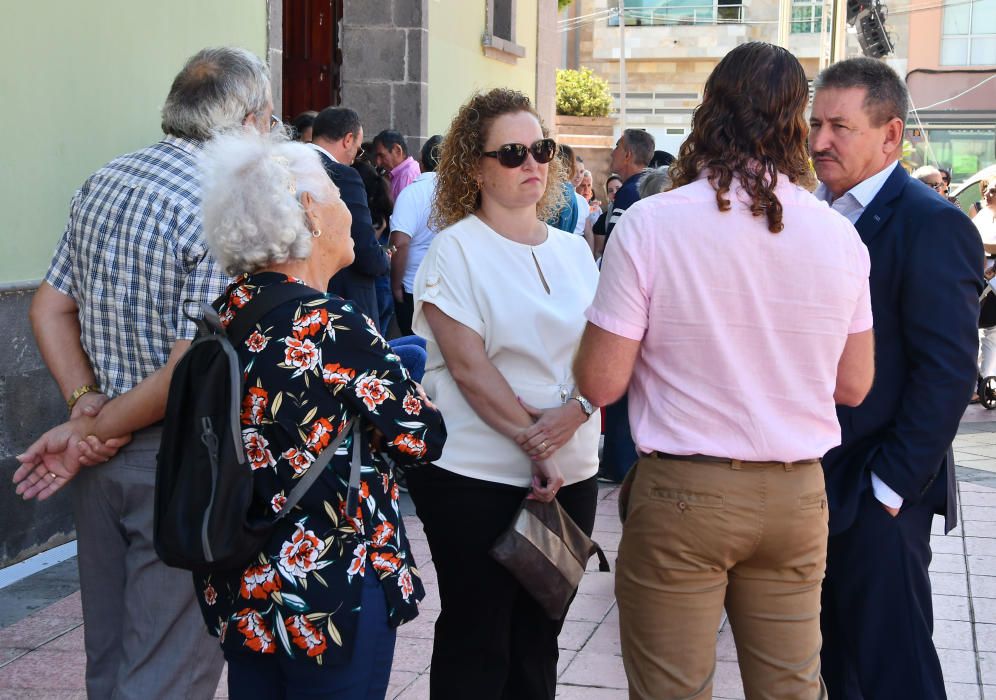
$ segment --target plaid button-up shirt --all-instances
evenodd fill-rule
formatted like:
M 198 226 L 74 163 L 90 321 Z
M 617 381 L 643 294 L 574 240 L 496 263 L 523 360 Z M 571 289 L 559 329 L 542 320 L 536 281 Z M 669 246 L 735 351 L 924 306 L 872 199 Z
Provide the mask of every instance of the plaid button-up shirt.
M 191 140 L 169 136 L 151 147 L 117 158 L 93 174 L 76 194 L 71 203 L 69 219 L 45 281 L 74 299 L 78 306 L 83 345 L 102 391 L 112 397 L 125 392 L 165 364 L 176 339 L 193 339 L 196 330 L 194 324 L 181 313 L 186 299 L 209 302 L 223 293 L 229 279 L 207 250 L 202 234 L 199 177 L 195 161 L 201 144 Z

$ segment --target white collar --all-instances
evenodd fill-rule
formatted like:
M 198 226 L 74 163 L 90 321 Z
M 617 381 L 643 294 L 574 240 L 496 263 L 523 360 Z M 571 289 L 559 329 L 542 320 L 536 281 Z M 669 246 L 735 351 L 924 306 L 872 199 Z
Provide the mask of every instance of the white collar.
M 310 145 L 316 150 L 325 155 L 329 158 L 336 163 L 340 162 L 328 151 L 322 147 L 312 142 Z
M 849 195 L 864 209 L 877 195 L 896 167 L 901 167 L 898 160 L 887 166 L 877 173 L 859 183 L 836 199 L 841 199 Z M 816 197 L 831 204 L 834 198 L 824 183 L 820 183 L 815 193 Z

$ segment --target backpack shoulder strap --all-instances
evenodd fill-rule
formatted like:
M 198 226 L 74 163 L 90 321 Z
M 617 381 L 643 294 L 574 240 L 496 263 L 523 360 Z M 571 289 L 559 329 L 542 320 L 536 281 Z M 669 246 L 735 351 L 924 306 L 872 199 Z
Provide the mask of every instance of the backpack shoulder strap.
M 358 419 L 353 419 L 342 428 L 337 436 L 319 455 L 288 495 L 284 504 L 276 515 L 275 520 L 283 518 L 301 499 L 322 473 L 335 454 L 338 448 L 350 433 L 354 426 L 359 426 Z M 357 461 L 354 457 L 350 478 L 350 488 L 355 477 L 357 490 L 359 485 L 359 470 Z
M 294 300 L 308 298 L 317 299 L 322 295 L 310 288 L 300 284 L 292 283 L 277 283 L 269 286 L 250 300 L 248 304 L 242 308 L 227 328 L 226 334 L 233 346 L 239 345 L 249 334 L 251 330 L 267 313 L 285 303 Z

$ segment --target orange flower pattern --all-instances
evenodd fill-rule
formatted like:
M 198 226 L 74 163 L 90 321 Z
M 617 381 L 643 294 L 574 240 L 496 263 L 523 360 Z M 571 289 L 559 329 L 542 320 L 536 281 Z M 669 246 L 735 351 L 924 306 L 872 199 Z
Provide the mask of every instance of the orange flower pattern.
M 364 575 L 375 573 L 384 590 L 392 627 L 415 618 L 424 592 L 400 513 L 399 492 L 392 467 L 364 436 L 360 501 L 355 513 L 344 514 L 353 442 L 349 435 L 316 483 L 286 517 L 276 523 L 267 542 L 252 561 L 232 572 L 195 575 L 195 589 L 205 621 L 225 649 L 281 654 L 297 663 L 340 664 L 348 659 L 355 639 Z M 318 294 L 293 302 L 267 316 L 238 348 L 245 386 L 240 415 L 246 459 L 253 475 L 258 514 L 279 512 L 297 482 L 351 419 L 362 419 L 361 425 L 384 436 L 378 448 L 409 469 L 439 457 L 446 432 L 438 412 L 423 403 L 396 355 L 350 302 Z M 216 309 L 228 323 L 268 284 L 298 283 L 278 273 L 266 272 L 243 276 L 229 288 L 227 300 Z
M 296 615 L 286 619 L 285 626 L 291 638 L 292 643 L 301 649 L 306 651 L 307 656 L 312 657 L 320 656 L 327 648 L 325 636 L 310 623 L 307 618 L 301 615 Z

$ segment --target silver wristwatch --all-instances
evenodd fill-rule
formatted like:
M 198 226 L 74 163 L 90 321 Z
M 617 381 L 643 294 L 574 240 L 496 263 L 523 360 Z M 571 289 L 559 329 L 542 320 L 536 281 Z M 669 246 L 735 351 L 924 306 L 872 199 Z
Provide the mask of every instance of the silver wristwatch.
M 569 400 L 575 400 L 579 403 L 587 418 L 591 417 L 595 410 L 595 408 L 587 398 L 575 391 Z

